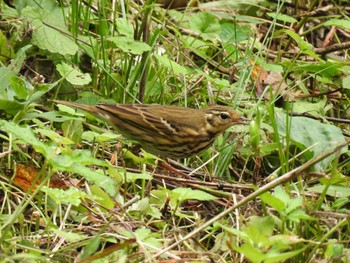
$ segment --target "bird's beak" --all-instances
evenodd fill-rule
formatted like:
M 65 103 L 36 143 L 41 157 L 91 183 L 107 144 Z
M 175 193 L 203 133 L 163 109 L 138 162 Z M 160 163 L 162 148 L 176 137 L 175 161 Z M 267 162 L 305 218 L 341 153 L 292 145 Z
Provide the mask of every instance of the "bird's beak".
M 251 120 L 247 118 L 243 117 L 241 117 L 238 119 L 238 123 L 240 124 L 244 124 L 247 125 Z

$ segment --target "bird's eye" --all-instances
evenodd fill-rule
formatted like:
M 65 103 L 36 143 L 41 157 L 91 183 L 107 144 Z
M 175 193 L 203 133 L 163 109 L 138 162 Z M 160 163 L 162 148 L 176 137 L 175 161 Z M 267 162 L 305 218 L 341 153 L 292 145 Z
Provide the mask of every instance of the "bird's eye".
M 220 116 L 221 119 L 224 120 L 228 119 L 229 117 L 229 115 L 225 113 L 221 113 Z

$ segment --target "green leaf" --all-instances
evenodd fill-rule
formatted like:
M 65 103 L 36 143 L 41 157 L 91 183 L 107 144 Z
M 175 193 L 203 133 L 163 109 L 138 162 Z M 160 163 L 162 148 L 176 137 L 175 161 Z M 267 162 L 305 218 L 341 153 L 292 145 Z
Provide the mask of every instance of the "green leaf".
M 134 232 L 136 238 L 143 243 L 147 244 L 148 247 L 152 248 L 157 248 L 159 249 L 163 247 L 163 244 L 160 242 L 161 236 L 160 234 L 153 232 L 151 232 L 151 230 L 145 227 L 141 227 L 141 228 L 136 229 L 135 234 Z
M 322 60 L 313 50 L 313 46 L 311 44 L 304 40 L 297 34 L 294 31 L 290 30 L 280 30 L 285 33 L 286 33 L 292 37 L 294 39 L 301 51 L 302 52 L 306 54 L 319 61 L 323 61 Z
M 56 204 L 71 204 L 75 206 L 79 206 L 81 203 L 81 199 L 83 198 L 87 198 L 90 196 L 87 194 L 77 189 L 72 187 L 67 190 L 61 189 L 51 188 L 44 186 L 40 190 L 46 193 L 53 199 Z
M 261 252 L 258 248 L 253 247 L 253 245 L 249 243 L 246 243 L 239 247 L 233 246 L 237 252 L 238 252 L 243 255 L 253 263 L 264 262 L 265 258 L 266 258 L 265 253 Z
M 349 76 L 342 78 L 342 87 L 345 89 L 350 89 L 350 76 Z
M 284 203 L 285 211 L 287 214 L 299 207 L 302 206 L 302 197 L 291 198 L 290 196 L 282 187 L 278 186 L 277 186 L 273 194 L 274 197 L 279 199 L 280 200 Z M 280 209 L 279 211 L 281 211 Z
M 13 73 L 18 74 L 22 68 L 24 60 L 27 59 L 28 59 L 26 52 L 28 50 L 32 48 L 34 46 L 30 45 L 25 45 L 27 46 L 24 46 L 17 51 L 15 58 L 11 61 L 11 65 L 9 67 Z
M 300 209 L 296 209 L 292 211 L 288 214 L 288 220 L 289 220 L 293 222 L 299 223 L 301 219 L 302 220 L 317 220 L 317 219 L 310 216 L 306 214 L 306 212 Z
M 64 238 L 65 239 L 70 242 L 77 242 L 87 238 L 87 235 L 85 235 L 69 232 L 62 231 L 54 228 L 51 228 L 50 231 L 51 231 L 55 234 L 59 236 Z
M 300 248 L 302 249 L 295 250 L 288 252 L 282 252 L 271 251 L 271 252 L 266 254 L 265 261 L 263 261 L 267 263 L 280 262 L 288 262 L 288 259 L 295 257 L 299 254 L 303 252 L 306 249 L 304 248 Z M 293 260 L 292 261 L 293 263 Z
M 131 39 L 134 37 L 134 30 L 132 24 L 127 19 L 123 18 L 119 18 L 115 19 L 115 22 L 117 30 L 120 34 L 125 36 Z
M 334 26 L 349 30 L 350 30 L 350 21 L 348 20 L 335 19 L 331 19 L 327 21 L 324 24 L 324 26 Z
M 290 105 L 293 112 L 295 112 L 302 113 L 307 112 L 316 116 L 317 116 L 321 117 L 326 106 L 327 100 L 326 98 L 323 98 L 315 102 L 307 101 L 309 100 L 304 100 L 300 99 L 294 102 L 289 103 L 288 106 Z
M 114 203 L 110 196 L 106 193 L 103 189 L 96 185 L 91 185 L 90 188 L 91 194 L 99 198 L 95 201 L 98 203 L 109 209 L 113 209 L 114 207 Z M 103 209 L 102 207 L 101 209 Z
M 85 116 L 83 113 L 76 112 L 76 109 L 72 107 L 60 104 L 57 104 L 57 106 L 59 110 L 60 111 L 70 114 L 70 115 Z
M 260 199 L 264 201 L 264 203 L 265 203 L 270 206 L 277 210 L 278 212 L 282 211 L 286 209 L 286 206 L 284 202 L 278 198 L 267 192 L 259 196 Z
M 30 120 L 36 118 L 43 118 L 52 122 L 62 122 L 75 120 L 84 121 L 85 119 L 66 114 L 59 113 L 55 111 L 51 111 L 49 112 L 37 113 L 29 112 L 31 113 L 26 113 L 25 115 L 22 119 Z M 74 115 L 79 115 L 83 116 L 83 114 L 77 113 L 71 108 L 68 109 L 74 113 Z M 1 108 L 1 99 L 0 101 L 0 110 Z M 68 108 L 67 106 L 64 107 Z
M 86 150 L 78 150 L 72 151 L 68 149 L 51 146 L 47 143 L 45 144 L 39 140 L 37 136 L 30 127 L 22 127 L 4 120 L 0 120 L 0 129 L 8 133 L 12 133 L 17 138 L 33 146 L 35 150 L 43 155 L 51 166 L 56 170 L 77 173 L 83 176 L 88 180 L 103 188 L 108 193 L 112 196 L 116 196 L 117 182 L 108 176 L 105 175 L 103 171 L 94 171 L 87 167 L 87 165 L 96 165 L 104 167 L 108 167 L 110 166 L 107 162 L 99 160 L 92 156 L 90 151 Z M 47 135 L 52 136 L 49 132 L 43 132 Z M 39 128 L 40 133 L 44 131 Z
M 350 197 L 350 190 L 349 186 L 329 185 L 331 186 L 321 185 L 318 185 L 308 188 L 309 191 L 312 191 L 318 193 L 322 193 L 326 187 L 328 188 L 327 191 L 327 195 L 334 197 L 340 198 L 343 197 Z
M 112 196 L 116 196 L 117 182 L 110 177 L 105 175 L 104 171 L 95 171 L 85 166 L 88 165 L 96 165 L 104 167 L 108 167 L 110 165 L 106 162 L 97 159 L 92 156 L 90 151 L 86 150 L 79 151 L 81 150 L 70 151 L 66 150 L 59 155 L 57 154 L 53 156 L 50 162 L 54 169 L 61 171 L 65 171 L 80 174 L 89 181 L 103 188 L 106 192 Z
M 104 142 L 116 140 L 121 136 L 120 134 L 112 133 L 99 133 L 92 131 L 86 131 L 82 133 L 81 137 L 84 141 L 85 140 L 92 142 L 100 142 L 98 143 Z
M 131 38 L 122 36 L 114 36 L 116 37 L 111 37 L 105 38 L 109 41 L 113 43 L 124 52 L 129 53 L 136 55 L 140 55 L 145 52 L 147 51 L 151 51 L 151 47 L 147 44 L 142 42 L 137 41 Z
M 0 61 L 4 63 L 5 62 L 9 59 L 12 58 L 15 54 L 14 48 L 15 44 L 16 43 L 11 43 L 12 41 L 5 36 L 1 30 L 0 32 Z
M 303 72 L 308 72 L 318 74 L 326 78 L 330 78 L 332 79 L 337 76 L 339 76 L 342 74 L 341 69 L 342 69 L 344 65 L 343 63 L 327 62 L 321 62 L 323 63 L 316 62 L 318 63 L 298 63 L 298 65 L 293 64 L 293 70 Z M 292 66 L 287 61 L 286 66 Z
M 272 18 L 276 18 L 274 19 L 281 21 L 285 23 L 296 23 L 298 22 L 295 18 L 284 14 L 272 12 L 268 13 L 267 12 L 267 16 L 268 16 Z
M 78 47 L 72 39 L 68 37 L 70 33 L 67 29 L 62 19 L 62 14 L 60 17 L 56 16 L 57 14 L 44 9 L 35 8 L 30 6 L 26 6 L 22 11 L 22 16 L 27 18 L 31 20 L 33 29 L 32 39 L 32 43 L 40 48 L 40 49 L 47 50 L 53 53 L 58 53 L 62 55 L 74 55 L 78 52 Z
M 17 101 L 11 100 L 7 100 L 0 99 L 0 110 L 4 110 L 7 113 L 11 115 L 15 115 L 16 114 L 24 108 L 25 106 L 24 104 Z M 0 75 L 1 73 L 1 68 L 0 70 Z
M 28 127 L 22 127 L 18 125 L 11 122 L 8 122 L 4 120 L 0 120 L 0 129 L 8 133 L 12 133 L 16 138 L 20 139 L 26 143 L 32 145 L 37 152 L 42 153 L 45 157 L 47 152 L 50 152 L 49 147 L 47 147 L 44 143 L 39 140 L 37 135 L 33 132 L 32 128 Z
M 172 190 L 172 192 L 178 195 L 178 200 L 181 202 L 188 200 L 197 200 L 204 201 L 217 200 L 218 198 L 212 195 L 200 190 L 194 190 L 190 188 L 175 188 L 177 189 Z
M 36 132 L 41 134 L 49 138 L 56 143 L 62 145 L 70 145 L 74 143 L 74 142 L 66 137 L 64 137 L 55 132 L 51 130 L 45 129 L 36 129 Z
M 63 77 L 69 82 L 74 85 L 81 85 L 81 86 L 89 84 L 91 82 L 91 78 L 90 74 L 86 73 L 82 73 L 80 70 L 73 67 L 63 62 L 60 64 L 59 64 L 56 66 L 57 70 L 60 74 Z
M 14 91 L 19 99 L 24 99 L 26 98 L 28 94 L 26 86 L 26 81 L 21 78 L 17 76 L 11 76 L 10 79 L 10 83 Z
M 68 138 L 77 144 L 82 142 L 82 135 L 84 128 L 83 130 L 83 125 L 81 121 L 75 120 L 71 120 L 62 123 L 62 128 L 64 132 L 64 136 L 67 138 Z
M 78 258 L 83 259 L 92 255 L 96 254 L 100 246 L 101 240 L 100 235 L 98 234 L 96 235 L 95 235 L 83 249 Z
M 142 215 L 143 214 L 147 214 L 157 219 L 160 219 L 162 215 L 159 210 L 158 208 L 151 206 L 150 201 L 151 200 L 147 197 L 146 197 L 133 204 L 133 205 L 129 207 L 127 211 L 130 213 Z
M 10 85 L 10 77 L 13 77 L 17 75 L 12 71 L 9 69 L 4 67 L 0 67 L 0 98 L 4 98 L 5 96 L 6 100 L 8 97 L 2 94 L 5 89 Z M 1 108 L 1 104 L 0 106 Z
M 201 37 L 205 40 L 219 40 L 219 38 L 221 31 L 221 27 L 217 19 L 213 14 L 206 12 L 199 12 L 197 13 L 191 14 L 191 16 L 189 16 L 189 23 L 191 30 L 192 30 L 201 34 Z
M 136 173 L 126 172 L 125 178 L 127 182 L 133 182 L 137 180 L 152 180 L 153 178 L 151 174 L 147 173 Z
M 290 124 L 290 138 L 297 146 L 303 150 L 310 147 L 309 151 L 315 156 L 319 155 L 332 149 L 341 143 L 345 142 L 345 139 L 342 133 L 341 129 L 333 125 L 321 123 L 320 121 L 304 117 L 287 117 L 291 119 Z M 286 135 L 286 114 L 279 112 L 281 113 L 276 113 L 277 127 L 279 132 Z M 316 171 L 324 171 L 334 159 L 338 155 L 333 154 L 315 165 L 314 167 Z M 346 151 L 346 148 L 343 148 L 341 152 L 342 153 Z
M 32 38 L 32 43 L 40 48 L 40 49 L 47 50 L 53 53 L 58 53 L 62 55 L 74 55 L 77 53 L 78 49 L 77 45 L 69 38 L 65 35 L 61 34 L 60 32 L 49 27 L 43 24 L 36 26 Z
M 174 61 L 168 58 L 167 56 L 155 55 L 155 56 L 160 64 L 164 66 L 178 75 L 185 74 L 185 75 L 189 73 L 189 71 L 183 66 L 182 66 Z
M 220 37 L 222 42 L 228 43 L 239 42 L 243 41 L 248 40 L 251 35 L 251 31 L 252 31 L 251 27 L 238 24 L 239 23 L 226 22 L 222 22 L 224 23 L 220 23 L 221 28 Z

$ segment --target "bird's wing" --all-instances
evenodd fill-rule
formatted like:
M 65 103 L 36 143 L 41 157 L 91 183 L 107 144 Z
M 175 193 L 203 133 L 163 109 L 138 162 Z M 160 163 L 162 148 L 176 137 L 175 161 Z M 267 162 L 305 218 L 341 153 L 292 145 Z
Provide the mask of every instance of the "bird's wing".
M 126 132 L 133 134 L 139 133 L 143 131 L 148 134 L 151 135 L 164 137 L 176 135 L 179 131 L 180 127 L 173 121 L 169 120 L 169 116 L 172 116 L 179 109 L 172 107 L 166 107 L 158 105 L 127 104 L 118 104 L 114 105 L 102 104 L 97 105 L 100 111 L 100 116 L 104 111 L 104 116 L 109 118 L 111 122 L 118 126 L 117 128 L 122 129 Z M 127 131 L 125 129 L 129 129 Z

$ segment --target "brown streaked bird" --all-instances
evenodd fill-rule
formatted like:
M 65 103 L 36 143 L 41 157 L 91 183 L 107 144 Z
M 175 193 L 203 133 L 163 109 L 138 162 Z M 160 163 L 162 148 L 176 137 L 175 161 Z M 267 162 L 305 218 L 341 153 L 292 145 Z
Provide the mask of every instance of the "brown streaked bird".
M 58 100 L 52 100 L 53 102 L 69 106 L 86 111 L 96 116 L 109 121 L 117 131 L 127 138 L 138 141 L 147 152 L 164 157 L 173 158 L 187 158 L 199 154 L 213 144 L 216 137 L 228 128 L 236 124 L 245 124 L 248 120 L 228 106 L 212 106 L 200 109 L 196 109 L 173 106 L 166 106 L 154 104 L 100 104 L 93 106 Z

